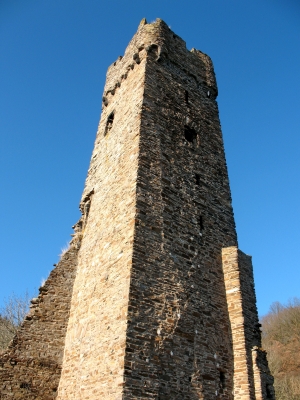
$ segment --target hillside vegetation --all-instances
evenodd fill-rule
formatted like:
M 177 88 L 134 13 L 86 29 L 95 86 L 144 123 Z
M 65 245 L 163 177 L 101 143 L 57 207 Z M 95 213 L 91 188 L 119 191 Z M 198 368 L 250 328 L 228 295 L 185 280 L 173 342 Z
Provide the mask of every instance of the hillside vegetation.
M 14 294 L 5 302 L 4 306 L 0 310 L 0 353 L 5 350 L 14 336 L 29 310 L 29 296 L 27 292 L 22 296 L 18 296 Z
M 262 327 L 262 342 L 263 348 L 267 350 L 268 354 L 269 367 L 275 379 L 276 400 L 300 400 L 300 299 L 295 299 L 287 305 L 283 305 L 278 302 L 272 304 L 269 313 L 261 319 Z M 0 353 L 5 350 L 19 327 L 29 309 L 29 297 L 27 293 L 23 296 L 19 297 L 12 295 L 0 311 Z
M 283 305 L 278 302 L 273 303 L 268 314 L 262 318 L 262 341 L 263 347 L 268 351 L 268 360 L 270 369 L 275 379 L 275 391 L 277 400 L 300 400 L 300 299 L 295 299 L 287 305 Z

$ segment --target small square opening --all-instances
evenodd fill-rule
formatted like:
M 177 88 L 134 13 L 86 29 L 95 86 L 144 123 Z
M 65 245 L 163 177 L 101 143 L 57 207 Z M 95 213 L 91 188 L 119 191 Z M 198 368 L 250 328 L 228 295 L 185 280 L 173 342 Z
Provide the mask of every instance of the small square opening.
M 185 138 L 188 142 L 192 143 L 196 142 L 197 136 L 197 132 L 192 128 L 188 126 L 185 126 L 184 129 L 184 134 Z

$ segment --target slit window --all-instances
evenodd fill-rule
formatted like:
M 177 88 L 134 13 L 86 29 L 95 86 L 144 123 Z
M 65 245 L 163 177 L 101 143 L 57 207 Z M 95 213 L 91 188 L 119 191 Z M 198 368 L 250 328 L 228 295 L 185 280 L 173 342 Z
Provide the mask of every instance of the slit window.
M 200 232 L 202 232 L 204 228 L 203 221 L 203 216 L 200 216 L 199 221 L 200 228 Z
M 226 377 L 225 379 L 225 373 L 222 371 L 220 371 L 220 384 L 222 388 L 225 388 L 226 384 L 225 386 Z
M 187 90 L 185 90 L 185 101 L 187 105 L 189 102 L 189 94 Z
M 110 113 L 110 114 L 107 119 L 104 135 L 105 137 L 108 134 L 112 127 L 114 119 L 114 112 Z
M 188 142 L 193 143 L 195 142 L 197 138 L 197 134 L 195 130 L 194 129 L 189 127 L 190 126 L 185 126 L 184 129 L 184 134 L 185 138 Z
M 199 187 L 200 183 L 200 175 L 196 173 L 195 175 L 196 185 L 198 185 Z

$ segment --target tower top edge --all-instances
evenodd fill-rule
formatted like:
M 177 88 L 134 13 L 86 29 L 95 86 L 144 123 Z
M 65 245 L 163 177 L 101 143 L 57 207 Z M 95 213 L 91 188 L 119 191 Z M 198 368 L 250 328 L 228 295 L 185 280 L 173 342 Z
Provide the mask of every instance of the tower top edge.
M 176 38 L 180 43 L 180 45 L 185 48 L 184 49 L 188 51 L 187 46 L 186 48 L 186 43 L 180 36 L 175 33 L 165 21 L 159 18 L 156 18 L 156 20 L 149 23 L 148 23 L 146 18 L 143 18 L 140 23 L 138 29 L 138 31 L 143 29 L 143 27 L 146 31 L 146 35 L 148 33 L 156 33 L 158 39 L 161 35 L 169 33 L 173 38 L 174 39 Z M 205 53 L 200 50 L 193 47 L 190 51 L 190 52 L 196 54 L 194 55 L 198 55 L 200 54 L 206 57 L 211 61 L 210 57 Z
M 218 92 L 213 65 L 209 56 L 201 51 L 194 48 L 188 50 L 186 46 L 186 42 L 169 27 L 166 22 L 159 18 L 149 24 L 145 17 L 140 22 L 137 30 L 127 47 L 123 56 L 119 56 L 117 60 L 108 68 L 106 87 L 106 91 L 113 91 L 115 86 L 119 84 L 115 80 L 116 75 L 124 75 L 129 68 L 133 69 L 135 61 L 139 63 L 144 59 L 147 59 L 149 53 L 155 53 L 155 61 L 174 68 L 184 69 L 185 73 L 189 73 L 196 80 L 197 84 L 205 84 L 208 88 L 209 92 L 213 94 L 214 98 L 217 97 Z

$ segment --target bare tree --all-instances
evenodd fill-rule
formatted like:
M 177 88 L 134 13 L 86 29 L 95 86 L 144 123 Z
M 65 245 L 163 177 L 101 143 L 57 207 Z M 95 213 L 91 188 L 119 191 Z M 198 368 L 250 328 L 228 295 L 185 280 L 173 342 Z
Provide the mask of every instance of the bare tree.
M 282 305 L 280 302 L 273 303 L 268 314 L 262 318 L 262 335 L 263 347 L 267 350 L 270 369 L 275 379 L 276 400 L 300 400 L 300 299 L 295 298 L 286 305 Z
M 4 302 L 4 306 L 0 310 L 0 352 L 6 349 L 8 345 L 13 338 L 17 330 L 21 324 L 29 310 L 29 305 L 30 297 L 27 291 L 23 296 L 18 296 L 13 294 Z

